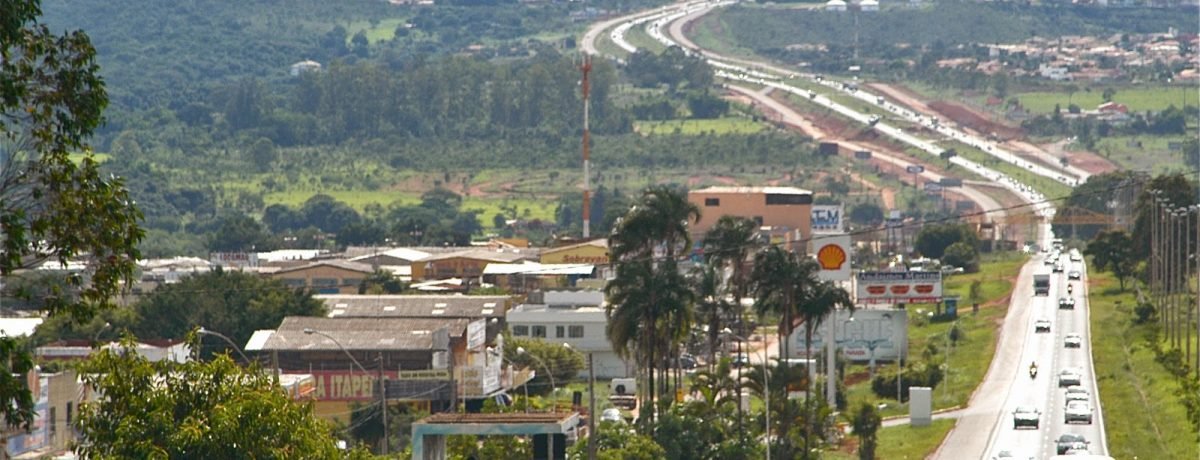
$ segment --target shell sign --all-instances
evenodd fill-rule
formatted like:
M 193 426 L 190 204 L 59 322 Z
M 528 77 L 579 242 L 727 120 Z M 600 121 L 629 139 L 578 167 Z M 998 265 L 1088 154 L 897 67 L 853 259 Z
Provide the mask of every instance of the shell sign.
M 850 260 L 851 240 L 849 235 L 841 234 L 837 235 L 816 235 L 813 240 L 813 247 L 816 258 L 821 270 L 819 274 L 820 279 L 830 281 L 845 281 L 850 279 Z

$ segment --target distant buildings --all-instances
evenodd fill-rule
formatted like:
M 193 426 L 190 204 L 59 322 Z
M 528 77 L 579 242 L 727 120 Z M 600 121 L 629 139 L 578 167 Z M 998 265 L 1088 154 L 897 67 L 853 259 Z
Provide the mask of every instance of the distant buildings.
M 289 74 L 293 77 L 297 77 L 303 74 L 313 72 L 319 72 L 322 68 L 321 64 L 312 60 L 304 60 L 292 64 L 289 69 Z
M 633 374 L 629 364 L 616 354 L 606 334 L 607 321 L 604 293 L 598 290 L 548 290 L 531 294 L 527 302 L 512 308 L 506 315 L 508 326 L 514 338 L 529 338 L 570 345 L 573 349 L 593 355 L 596 377 L 605 379 L 626 377 Z
M 728 215 L 751 219 L 761 226 L 770 228 L 771 232 L 798 232 L 802 238 L 811 235 L 811 215 L 813 200 L 812 191 L 791 187 L 711 187 L 688 192 L 688 201 L 701 209 L 701 219 L 690 227 L 690 232 L 694 235 L 702 235 L 715 224 L 720 217 Z

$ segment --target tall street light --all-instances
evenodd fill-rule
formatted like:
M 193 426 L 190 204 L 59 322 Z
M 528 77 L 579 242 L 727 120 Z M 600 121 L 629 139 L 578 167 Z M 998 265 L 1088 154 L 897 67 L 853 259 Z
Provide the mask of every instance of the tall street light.
M 201 327 L 196 330 L 197 334 L 217 337 L 223 340 L 231 346 L 248 365 L 252 362 L 244 353 L 238 345 L 227 336 L 218 332 L 209 330 L 203 327 Z
M 771 456 L 770 402 L 769 374 L 768 370 L 767 341 L 765 333 L 762 337 L 763 344 L 762 353 L 762 367 L 764 379 L 764 400 L 765 428 L 764 432 L 766 437 L 766 460 L 770 460 Z M 722 333 L 741 342 L 750 342 L 746 338 L 733 334 L 729 328 L 724 328 Z M 738 399 L 737 404 L 741 406 L 741 383 L 739 379 Z
M 548 378 L 550 379 L 552 388 L 551 390 L 552 398 L 552 412 L 557 412 L 557 406 L 556 383 L 552 373 L 546 363 L 535 355 L 528 352 L 524 347 L 518 347 L 516 352 L 530 357 L 539 363 L 546 370 Z
M 103 326 L 97 331 L 92 340 L 93 346 L 99 346 L 98 341 L 100 337 L 107 329 L 111 328 L 111 323 L 105 322 Z
M 388 406 L 387 405 L 383 377 L 380 375 L 378 384 L 379 396 L 379 401 L 381 413 L 381 422 L 383 429 L 382 448 L 382 452 L 385 456 L 388 451 L 388 439 L 389 433 L 387 415 Z M 303 334 L 310 335 L 316 334 L 328 339 L 338 346 L 341 351 L 365 374 L 369 373 L 362 364 L 336 339 L 327 333 L 311 328 L 303 328 Z M 380 366 L 380 373 L 382 375 L 383 364 L 381 355 Z

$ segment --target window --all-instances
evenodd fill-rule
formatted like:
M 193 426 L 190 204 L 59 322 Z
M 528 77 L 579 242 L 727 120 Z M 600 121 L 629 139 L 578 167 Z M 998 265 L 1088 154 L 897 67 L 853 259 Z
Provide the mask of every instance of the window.
M 312 278 L 312 287 L 337 287 L 339 282 L 337 278 Z
M 286 286 L 291 287 L 302 287 L 306 286 L 306 280 L 302 278 L 286 278 L 282 280 Z
M 525 325 L 514 325 L 512 328 L 512 332 L 514 336 L 529 336 L 529 327 Z
M 56 432 L 56 427 L 57 423 L 56 416 L 56 407 L 49 407 L 49 432 L 51 436 L 54 436 Z
M 705 198 L 704 205 L 707 207 L 713 207 L 720 206 L 720 199 L 718 198 Z
M 559 326 L 555 326 L 555 337 L 558 338 L 563 338 L 565 335 L 565 327 L 561 325 L 557 325 Z
M 795 205 L 812 204 L 813 200 L 811 195 L 803 194 L 766 194 L 765 199 L 765 205 Z
M 342 286 L 361 286 L 363 279 L 359 278 L 344 278 L 342 282 Z
M 532 326 L 532 337 L 542 338 L 546 338 L 546 326 Z
M 582 338 L 584 335 L 584 327 L 580 325 L 573 325 L 568 327 L 568 336 L 571 338 Z

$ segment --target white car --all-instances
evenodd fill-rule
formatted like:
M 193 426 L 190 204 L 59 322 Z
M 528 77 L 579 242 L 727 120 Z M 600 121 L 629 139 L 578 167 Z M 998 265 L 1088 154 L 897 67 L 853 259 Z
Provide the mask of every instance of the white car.
M 1067 388 L 1065 395 L 1066 402 L 1068 403 L 1075 401 L 1081 401 L 1087 403 L 1090 399 L 1090 392 L 1081 386 L 1072 386 Z
M 600 417 L 600 421 L 604 422 L 604 421 L 620 423 L 624 423 L 624 419 L 619 409 L 613 408 L 608 408 L 603 411 Z
M 1064 341 L 1064 348 L 1081 348 L 1082 343 L 1082 339 L 1080 334 L 1076 333 L 1070 333 L 1065 336 Z
M 1051 332 L 1051 323 L 1047 318 L 1042 318 L 1035 321 L 1035 333 L 1047 332 L 1045 333 Z
M 1069 368 L 1061 371 L 1058 378 L 1060 387 L 1077 386 L 1081 384 L 1082 378 L 1082 374 L 1078 369 Z
M 1072 401 L 1067 403 L 1064 419 L 1064 423 L 1069 424 L 1073 422 L 1083 422 L 1087 424 L 1092 424 L 1093 414 L 1091 407 L 1087 402 L 1081 401 Z

